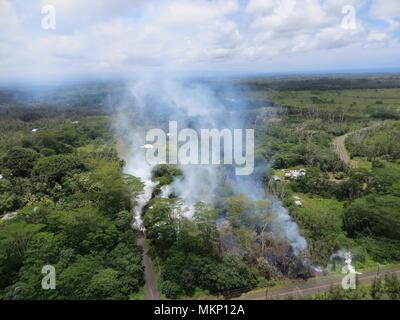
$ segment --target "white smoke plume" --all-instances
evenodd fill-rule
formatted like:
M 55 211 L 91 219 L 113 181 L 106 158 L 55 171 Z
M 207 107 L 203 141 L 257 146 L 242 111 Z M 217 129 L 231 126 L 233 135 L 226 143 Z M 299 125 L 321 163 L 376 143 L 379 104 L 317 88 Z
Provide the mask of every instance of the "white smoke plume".
M 144 156 L 145 152 L 145 130 L 157 127 L 167 130 L 168 121 L 177 121 L 179 128 L 207 129 L 238 128 L 247 129 L 248 125 L 241 116 L 246 105 L 240 96 L 241 92 L 237 92 L 231 88 L 215 82 L 211 84 L 204 81 L 198 81 L 183 79 L 178 80 L 148 78 L 134 82 L 129 88 L 129 94 L 116 118 L 116 128 L 123 133 L 129 145 L 127 147 L 130 151 L 126 159 L 126 172 L 140 178 L 146 185 L 144 194 L 138 199 L 138 205 L 136 209 L 136 222 L 140 227 L 142 210 L 151 197 L 155 184 L 151 180 L 151 172 L 153 167 L 147 163 Z M 246 195 L 250 199 L 256 200 L 268 198 L 272 203 L 270 210 L 274 216 L 271 223 L 271 232 L 278 238 L 290 244 L 295 254 L 305 250 L 308 246 L 305 240 L 299 233 L 298 228 L 278 199 L 268 196 L 259 182 L 253 177 L 238 178 L 231 174 L 229 168 L 225 169 L 215 165 L 182 165 L 183 176 L 178 178 L 170 185 L 161 189 L 161 197 L 167 197 L 173 193 L 184 201 L 186 208 L 185 216 L 191 217 L 195 206 L 199 201 L 211 204 L 216 202 L 224 179 L 228 179 L 232 185 L 234 193 Z M 125 115 L 126 111 L 135 112 L 135 116 L 129 120 Z

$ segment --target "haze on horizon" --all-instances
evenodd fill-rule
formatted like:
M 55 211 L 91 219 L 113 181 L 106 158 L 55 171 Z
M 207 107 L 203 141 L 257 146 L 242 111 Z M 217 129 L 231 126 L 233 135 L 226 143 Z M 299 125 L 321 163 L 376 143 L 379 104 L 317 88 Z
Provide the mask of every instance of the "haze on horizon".
M 400 2 L 396 0 L 174 0 L 163 1 L 90 0 L 0 0 L 0 81 L 10 81 L 88 77 L 116 77 L 155 72 L 191 74 L 214 73 L 275 73 L 299 71 L 305 72 L 331 70 L 399 70 L 400 63 Z M 56 28 L 45 30 L 42 26 L 42 21 L 46 14 L 41 11 L 46 4 L 54 7 L 56 15 Z M 351 8 L 355 9 L 353 16 Z

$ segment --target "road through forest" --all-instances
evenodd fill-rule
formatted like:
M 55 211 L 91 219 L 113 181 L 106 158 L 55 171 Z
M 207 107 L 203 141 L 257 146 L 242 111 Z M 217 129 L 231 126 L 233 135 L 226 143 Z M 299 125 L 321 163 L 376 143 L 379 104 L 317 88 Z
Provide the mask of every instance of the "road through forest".
M 345 141 L 349 134 L 346 134 L 336 138 L 334 141 L 336 152 L 339 156 L 343 163 L 348 167 L 352 166 L 351 165 L 351 159 L 349 154 L 345 146 Z
M 358 130 L 350 132 L 344 135 L 338 137 L 334 139 L 334 144 L 336 153 L 337 153 L 342 161 L 347 167 L 351 167 L 354 166 L 354 162 L 352 161 L 350 156 L 347 150 L 345 145 L 345 141 L 348 136 L 353 134 L 358 133 L 365 131 L 367 131 L 381 125 L 383 123 L 377 122 L 372 125 L 368 127 L 362 128 Z
M 146 298 L 149 300 L 160 300 L 160 296 L 158 290 L 157 284 L 157 280 L 152 267 L 152 263 L 150 258 L 148 254 L 148 247 L 143 234 L 137 233 L 137 244 L 142 250 L 143 255 L 142 256 L 142 263 L 144 268 L 145 288 Z M 119 155 L 119 157 L 125 161 L 127 160 L 127 148 L 122 138 L 120 136 L 117 140 L 117 148 Z
M 149 300 L 160 300 L 160 296 L 158 290 L 157 284 L 157 280 L 155 276 L 150 258 L 148 254 L 148 248 L 145 239 L 144 235 L 138 235 L 138 239 L 137 241 L 138 245 L 142 248 L 143 252 L 143 261 L 145 281 L 145 288 L 146 298 Z

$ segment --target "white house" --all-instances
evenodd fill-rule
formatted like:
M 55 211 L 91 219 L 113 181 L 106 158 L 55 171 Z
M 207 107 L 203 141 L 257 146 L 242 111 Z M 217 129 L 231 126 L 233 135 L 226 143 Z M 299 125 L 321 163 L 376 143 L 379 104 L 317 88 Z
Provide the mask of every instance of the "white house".
M 298 170 L 290 170 L 285 173 L 285 178 L 292 179 L 296 180 L 297 179 L 306 175 L 306 171 L 305 169 L 302 169 Z

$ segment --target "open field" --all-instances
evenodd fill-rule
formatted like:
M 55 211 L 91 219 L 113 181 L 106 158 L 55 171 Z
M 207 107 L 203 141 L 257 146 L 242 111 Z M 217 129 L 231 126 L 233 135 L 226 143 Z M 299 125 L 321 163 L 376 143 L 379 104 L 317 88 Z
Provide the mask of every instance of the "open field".
M 361 117 L 365 117 L 384 110 L 390 112 L 400 112 L 400 89 L 368 89 L 364 90 L 310 91 L 282 92 L 272 93 L 272 100 L 280 104 L 290 106 L 295 106 L 299 108 L 306 108 L 314 104 L 323 110 L 344 111 L 346 116 Z

